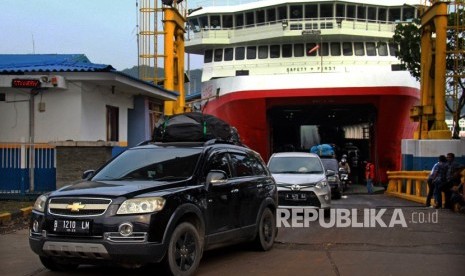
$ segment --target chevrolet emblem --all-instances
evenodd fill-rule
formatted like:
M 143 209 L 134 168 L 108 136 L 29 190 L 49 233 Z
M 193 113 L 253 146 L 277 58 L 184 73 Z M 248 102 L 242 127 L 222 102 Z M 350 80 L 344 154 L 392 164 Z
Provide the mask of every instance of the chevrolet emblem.
M 73 204 L 69 204 L 66 208 L 66 209 L 70 209 L 71 212 L 79 212 L 79 210 L 84 208 L 85 206 L 86 205 L 81 205 L 81 203 L 79 202 L 74 202 Z

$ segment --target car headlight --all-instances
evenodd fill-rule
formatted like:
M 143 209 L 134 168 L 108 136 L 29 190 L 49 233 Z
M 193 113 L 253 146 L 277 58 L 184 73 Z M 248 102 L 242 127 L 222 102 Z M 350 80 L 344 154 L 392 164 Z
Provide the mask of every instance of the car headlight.
M 117 211 L 117 214 L 132 214 L 149 213 L 158 211 L 162 210 L 165 204 L 165 199 L 161 197 L 148 197 L 146 198 L 141 198 L 131 199 L 124 201 Z
M 315 186 L 317 188 L 321 189 L 327 186 L 327 181 L 320 181 L 322 182 L 318 182 Z
M 34 204 L 33 209 L 40 212 L 44 212 L 45 208 L 45 205 L 48 197 L 45 195 L 40 195 L 36 200 Z

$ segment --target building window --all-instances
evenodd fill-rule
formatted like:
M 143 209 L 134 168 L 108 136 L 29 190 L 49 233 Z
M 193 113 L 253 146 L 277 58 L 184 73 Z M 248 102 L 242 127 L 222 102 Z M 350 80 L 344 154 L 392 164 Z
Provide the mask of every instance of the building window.
M 271 9 L 267 9 L 267 22 L 274 23 L 275 23 L 276 19 L 276 9 L 274 8 L 269 8 Z
M 308 4 L 310 5 L 305 5 L 305 18 L 308 19 L 317 19 L 318 17 L 318 4 Z
M 264 59 L 268 58 L 268 46 L 259 46 L 258 51 L 258 58 L 260 59 Z
M 333 17 L 333 5 L 332 3 L 330 4 L 320 4 L 320 18 L 329 18 Z
M 205 50 L 204 57 L 204 63 L 208 63 L 212 62 L 213 52 L 213 50 L 209 49 L 210 50 Z
M 110 106 L 106 105 L 106 127 L 107 141 L 119 141 L 119 111 L 118 107 Z
M 222 16 L 223 28 L 232 28 L 233 26 L 233 19 L 232 15 L 224 15 Z
M 215 62 L 219 62 L 223 60 L 222 59 L 223 49 L 215 49 L 214 54 L 214 60 Z
M 335 42 L 330 44 L 331 50 L 331 56 L 340 56 L 341 54 L 341 46 L 339 42 Z
M 350 42 L 343 42 L 342 46 L 343 50 L 343 55 L 346 56 L 352 56 L 353 54 L 352 43 Z
M 229 61 L 233 60 L 233 48 L 225 48 L 224 51 L 224 59 L 225 61 Z
M 356 56 L 364 56 L 365 54 L 364 48 L 364 44 L 361 42 L 354 42 L 354 51 Z
M 238 47 L 236 48 L 235 49 L 235 60 L 244 60 L 245 56 L 245 48 L 243 47 Z
M 256 54 L 257 50 L 256 46 L 250 46 L 248 47 L 247 48 L 247 59 L 256 59 Z
M 236 17 L 235 25 L 236 23 L 236 27 L 243 27 L 244 23 L 244 16 L 241 12 L 241 14 L 236 14 L 235 19 Z
M 6 101 L 6 94 L 4 93 L 0 93 L 0 101 Z
M 376 56 L 376 47 L 374 42 L 367 42 L 366 45 L 366 52 L 367 56 Z
M 294 56 L 297 57 L 303 57 L 304 55 L 304 45 L 302 44 L 294 44 Z
M 292 44 L 285 44 L 283 45 L 282 46 L 282 57 L 286 58 L 291 57 L 292 57 Z
M 271 45 L 270 48 L 270 58 L 279 58 L 280 56 L 280 45 Z
M 378 55 L 381 56 L 388 56 L 388 51 L 387 44 L 383 42 L 379 42 L 378 45 Z

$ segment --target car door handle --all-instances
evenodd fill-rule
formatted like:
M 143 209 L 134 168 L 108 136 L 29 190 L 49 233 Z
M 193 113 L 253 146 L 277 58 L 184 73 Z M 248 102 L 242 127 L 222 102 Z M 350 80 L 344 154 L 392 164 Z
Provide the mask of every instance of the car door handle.
M 231 190 L 231 193 L 238 193 L 239 191 L 239 189 L 235 189 Z
M 264 187 L 263 186 L 263 184 L 259 184 L 255 187 L 260 188 Z

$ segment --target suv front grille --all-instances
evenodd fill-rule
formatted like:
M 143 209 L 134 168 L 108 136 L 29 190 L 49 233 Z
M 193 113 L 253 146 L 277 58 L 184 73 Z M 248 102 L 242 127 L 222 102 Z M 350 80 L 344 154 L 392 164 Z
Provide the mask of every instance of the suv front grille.
M 62 216 L 73 216 L 77 217 L 88 216 L 97 216 L 105 213 L 108 207 L 112 203 L 111 199 L 97 198 L 71 197 L 55 198 L 50 199 L 48 207 L 48 211 L 50 214 Z

